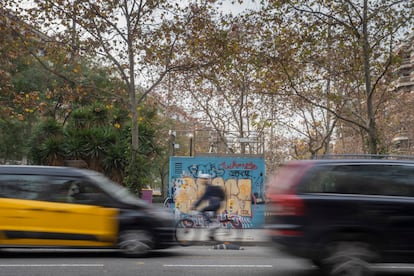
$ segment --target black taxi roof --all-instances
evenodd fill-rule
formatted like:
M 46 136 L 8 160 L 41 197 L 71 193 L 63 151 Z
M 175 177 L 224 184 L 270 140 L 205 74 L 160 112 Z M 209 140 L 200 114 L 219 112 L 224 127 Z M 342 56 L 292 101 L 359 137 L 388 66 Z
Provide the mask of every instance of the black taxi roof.
M 54 166 L 27 165 L 0 165 L 0 174 L 8 173 L 13 174 L 28 174 L 41 175 L 72 176 L 76 176 L 80 177 L 85 176 L 89 176 L 98 173 L 91 170 L 72 167 Z

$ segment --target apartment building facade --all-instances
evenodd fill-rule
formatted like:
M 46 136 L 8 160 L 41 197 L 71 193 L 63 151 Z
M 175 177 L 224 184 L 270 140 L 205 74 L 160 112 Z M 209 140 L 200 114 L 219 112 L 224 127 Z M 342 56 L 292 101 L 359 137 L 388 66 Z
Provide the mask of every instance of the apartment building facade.
M 399 67 L 396 71 L 398 77 L 394 85 L 394 93 L 398 93 L 401 101 L 407 103 L 406 108 L 408 110 L 401 110 L 397 116 L 400 127 L 399 131 L 395 135 L 392 141 L 392 152 L 400 154 L 414 154 L 414 110 L 410 109 L 411 103 L 414 103 L 414 33 L 411 33 L 400 45 L 397 52 L 401 59 L 401 63 Z

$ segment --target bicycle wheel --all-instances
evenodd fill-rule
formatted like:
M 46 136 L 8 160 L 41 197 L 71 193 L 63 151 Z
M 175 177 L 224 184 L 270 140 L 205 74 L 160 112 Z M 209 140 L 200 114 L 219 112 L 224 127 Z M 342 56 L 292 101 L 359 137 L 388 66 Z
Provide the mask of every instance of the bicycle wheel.
M 220 227 L 216 228 L 215 233 L 215 237 L 217 241 L 226 242 L 240 242 L 242 239 L 243 235 L 242 231 L 244 230 L 241 227 L 232 220 L 222 220 L 220 224 Z
M 193 240 L 195 233 L 194 225 L 194 221 L 190 219 L 184 218 L 185 219 L 180 219 L 177 223 L 175 229 L 175 237 L 178 244 L 182 246 L 189 246 Z

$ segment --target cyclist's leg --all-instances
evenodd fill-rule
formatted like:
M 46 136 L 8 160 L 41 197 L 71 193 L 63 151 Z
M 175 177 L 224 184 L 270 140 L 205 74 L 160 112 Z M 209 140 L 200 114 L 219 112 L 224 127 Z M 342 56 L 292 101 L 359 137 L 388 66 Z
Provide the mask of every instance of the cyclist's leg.
M 214 218 L 212 219 L 217 220 L 217 211 L 220 209 L 221 205 L 221 201 L 217 200 L 210 200 L 208 206 L 207 206 L 204 208 L 202 210 L 203 213 L 211 212 L 213 213 L 210 219 L 210 216 L 208 216 L 208 221 L 211 222 L 211 218 Z
M 208 226 L 209 230 L 209 239 L 213 241 L 215 240 L 215 235 L 216 229 L 218 229 L 220 225 L 220 223 L 218 219 L 217 218 L 217 211 L 220 209 L 221 203 L 219 200 L 209 200 L 209 205 L 202 209 L 202 211 L 207 221 Z M 212 212 L 213 214 L 210 218 L 210 216 L 208 212 Z
M 203 217 L 207 222 L 208 224 L 211 223 L 211 219 L 210 212 L 216 213 L 215 212 L 214 208 L 211 208 L 213 207 L 209 205 L 205 207 L 200 211 L 202 213 Z M 215 215 L 211 216 L 214 217 L 214 216 Z
M 210 212 L 214 212 L 214 210 L 211 210 L 210 206 L 208 206 L 199 211 L 202 215 L 205 222 L 206 229 L 208 229 L 208 238 L 210 241 L 214 241 L 215 239 L 215 229 L 211 227 L 212 223 L 211 217 L 210 216 Z
M 218 209 L 217 208 L 213 208 L 209 211 L 212 213 L 212 218 L 210 218 L 209 223 L 209 240 L 213 241 L 217 240 L 215 238 L 216 230 L 220 227 L 220 223 L 217 217 L 217 213 Z

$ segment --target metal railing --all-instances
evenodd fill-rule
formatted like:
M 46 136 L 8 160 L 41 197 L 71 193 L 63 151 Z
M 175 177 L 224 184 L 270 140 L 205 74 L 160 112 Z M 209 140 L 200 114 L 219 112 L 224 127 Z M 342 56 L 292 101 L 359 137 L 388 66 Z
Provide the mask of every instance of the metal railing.
M 264 155 L 264 137 L 262 133 L 256 132 L 241 132 L 222 131 L 204 130 L 170 130 L 171 156 L 190 156 L 213 155 L 225 156 L 230 155 L 241 156 L 250 155 Z

